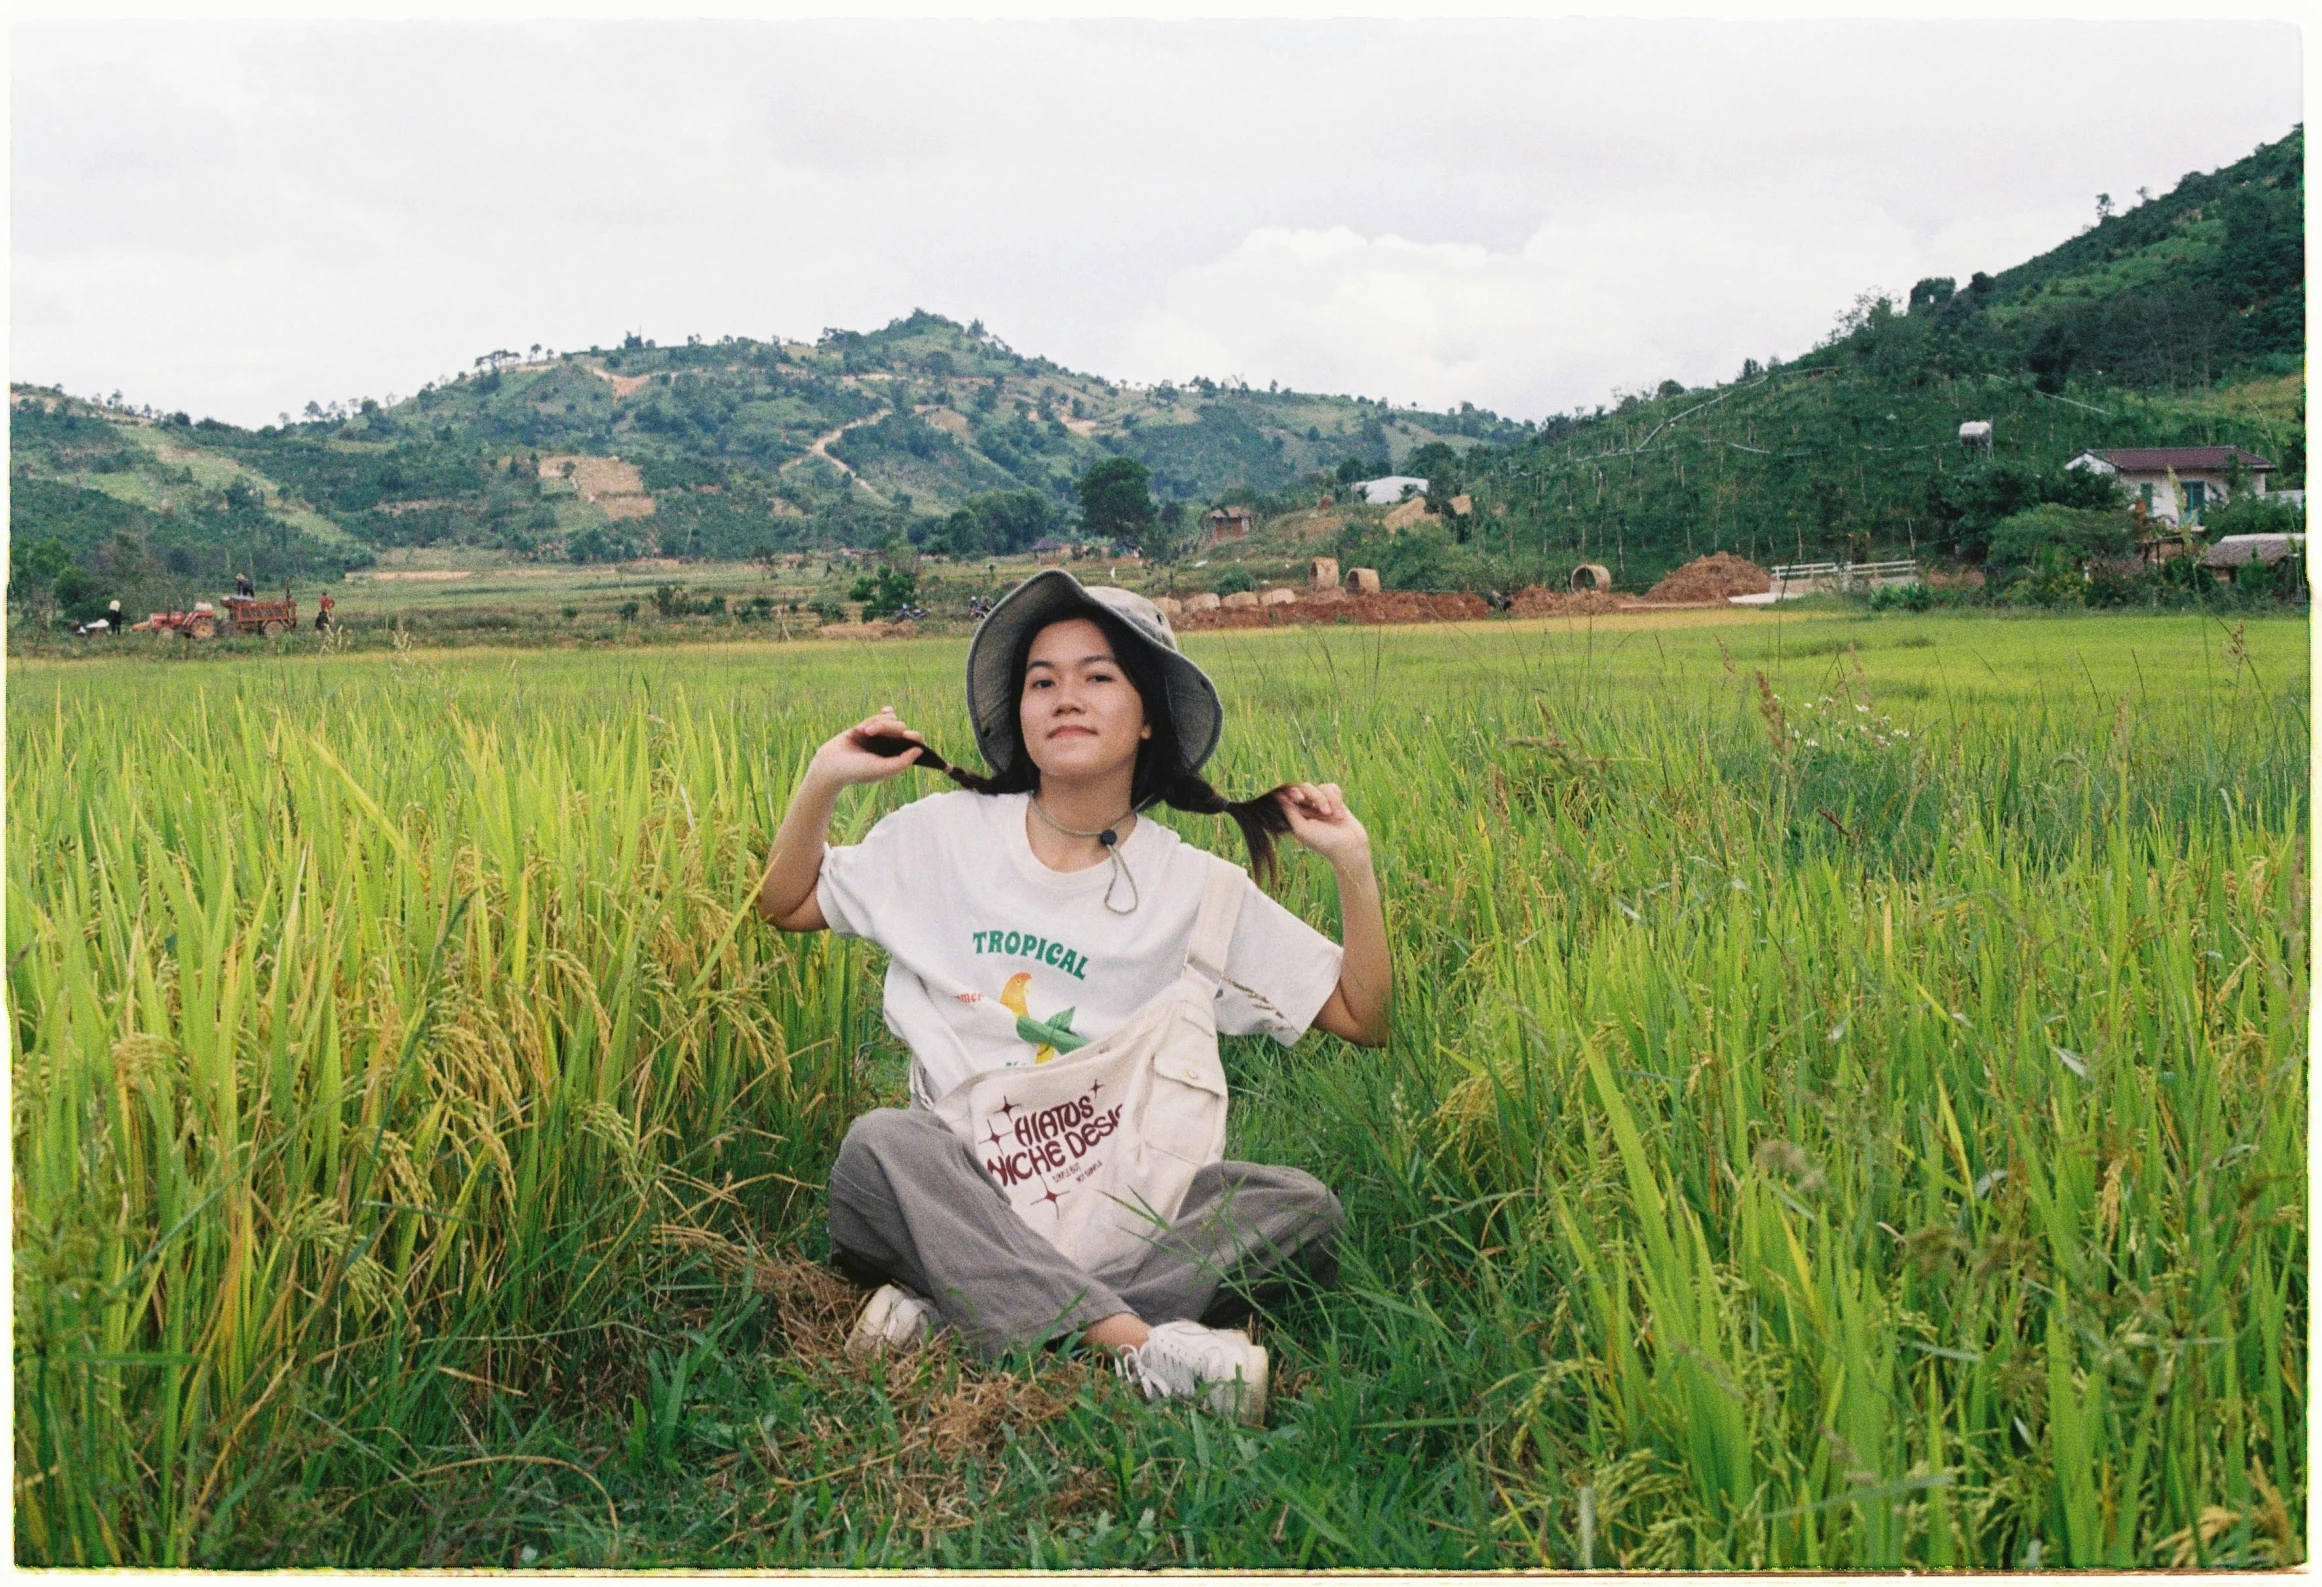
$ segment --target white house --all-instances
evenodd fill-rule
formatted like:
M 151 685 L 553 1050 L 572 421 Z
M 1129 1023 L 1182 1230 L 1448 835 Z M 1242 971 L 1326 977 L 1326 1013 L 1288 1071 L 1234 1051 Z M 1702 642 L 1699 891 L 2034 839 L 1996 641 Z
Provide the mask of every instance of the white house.
M 1429 483 L 1427 479 L 1413 476 L 1390 475 L 1375 479 L 1359 482 L 1353 488 L 1361 492 L 1366 502 L 1373 505 L 1393 505 L 1404 499 L 1405 487 L 1410 487 L 1415 494 L 1425 495 Z
M 2226 502 L 2236 461 L 2248 475 L 2253 495 L 2266 495 L 2266 476 L 2275 466 L 2255 454 L 2230 446 L 2134 448 L 2082 451 L 2065 466 L 2113 477 L 2125 495 L 2143 504 L 2149 518 L 2175 525 L 2196 521 L 2205 508 Z

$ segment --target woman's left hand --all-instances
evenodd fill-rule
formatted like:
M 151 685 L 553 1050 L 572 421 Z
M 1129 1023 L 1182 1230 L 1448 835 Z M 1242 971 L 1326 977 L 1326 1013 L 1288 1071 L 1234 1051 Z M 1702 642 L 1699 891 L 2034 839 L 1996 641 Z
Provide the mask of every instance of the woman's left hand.
M 1277 796 L 1289 822 L 1291 836 L 1337 866 L 1368 862 L 1368 832 L 1347 806 L 1339 786 L 1333 782 L 1318 785 L 1301 783 L 1286 786 Z

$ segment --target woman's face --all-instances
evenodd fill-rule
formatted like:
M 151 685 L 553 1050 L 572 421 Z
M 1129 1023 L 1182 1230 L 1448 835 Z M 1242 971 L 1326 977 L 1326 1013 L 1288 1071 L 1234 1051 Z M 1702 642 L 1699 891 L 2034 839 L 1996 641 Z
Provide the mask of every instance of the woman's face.
M 1026 750 L 1043 777 L 1086 781 L 1133 769 L 1140 743 L 1152 735 L 1138 691 L 1118 662 L 1102 629 L 1088 618 L 1073 618 L 1048 625 L 1037 634 L 1029 652 L 1019 715 Z

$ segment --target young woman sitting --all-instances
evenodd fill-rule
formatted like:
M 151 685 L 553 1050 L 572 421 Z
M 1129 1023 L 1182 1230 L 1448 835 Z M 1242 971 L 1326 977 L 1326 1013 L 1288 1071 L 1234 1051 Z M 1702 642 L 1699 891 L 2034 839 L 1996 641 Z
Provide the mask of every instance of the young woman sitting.
M 1262 1032 L 1289 1046 L 1311 1027 L 1372 1047 L 1388 1037 L 1391 969 L 1369 838 L 1334 784 L 1299 783 L 1230 803 L 1198 775 L 1221 734 L 1220 699 L 1149 600 L 1047 569 L 1005 595 L 980 625 L 969 655 L 968 705 L 988 777 L 946 766 L 889 708 L 820 745 L 779 829 L 756 903 L 779 928 L 863 937 L 886 950 L 885 1019 L 912 1054 L 909 1104 L 854 1120 L 828 1180 L 833 1261 L 877 1288 L 854 1330 L 857 1349 L 907 1346 L 944 1324 L 988 1358 L 1071 1334 L 1118 1353 L 1123 1372 L 1155 1397 L 1187 1397 L 1257 1422 L 1265 1411 L 1268 1357 L 1236 1324 L 1292 1282 L 1330 1283 L 1341 1206 L 1324 1184 L 1300 1169 L 1221 1160 L 1226 1094 L 1216 1035 Z M 1285 834 L 1326 858 L 1337 876 L 1343 947 L 1296 918 L 1245 873 L 1139 814 L 1155 804 L 1235 818 L 1259 877 L 1271 872 L 1274 838 Z M 897 776 L 916 763 L 947 771 L 962 787 L 897 809 L 852 847 L 825 845 L 840 792 Z

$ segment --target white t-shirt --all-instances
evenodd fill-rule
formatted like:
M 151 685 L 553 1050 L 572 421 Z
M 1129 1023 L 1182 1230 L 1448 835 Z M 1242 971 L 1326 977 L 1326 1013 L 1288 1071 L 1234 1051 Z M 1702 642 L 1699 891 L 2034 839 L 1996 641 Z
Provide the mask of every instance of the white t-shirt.
M 1033 854 L 1026 833 L 1028 794 L 987 795 L 961 790 L 927 796 L 884 817 L 856 845 L 831 847 L 824 857 L 817 895 L 824 918 L 837 934 L 871 940 L 891 956 L 883 993 L 886 1021 L 919 1061 L 913 1085 L 928 1102 L 977 1072 L 1041 1061 L 1052 1054 L 970 1004 L 984 999 L 1095 1041 L 1110 1033 L 1174 982 L 1182 970 L 1210 857 L 1155 820 L 1140 817 L 1120 848 L 1140 900 L 1132 912 L 1117 915 L 1103 901 L 1114 872 L 1109 861 L 1072 873 L 1050 869 Z M 1287 1046 L 1304 1034 L 1338 982 L 1342 949 L 1249 882 L 1214 1009 L 1221 1033 L 1265 1033 Z M 1116 906 L 1128 901 L 1125 881 L 1113 892 Z

